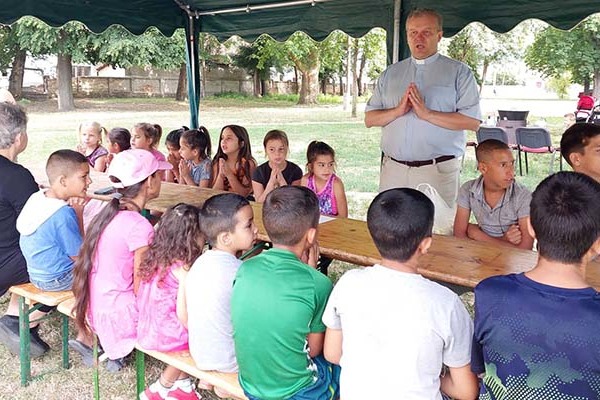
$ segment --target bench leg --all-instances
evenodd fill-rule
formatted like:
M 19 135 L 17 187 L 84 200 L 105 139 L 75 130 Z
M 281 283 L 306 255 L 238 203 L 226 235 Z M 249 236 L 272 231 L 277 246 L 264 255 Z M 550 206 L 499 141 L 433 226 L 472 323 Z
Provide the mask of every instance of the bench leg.
M 62 319 L 62 368 L 66 369 L 70 368 L 69 352 L 68 348 L 69 326 L 69 317 L 65 315 L 61 315 Z
M 136 349 L 136 379 L 137 399 L 139 396 L 145 389 L 146 384 L 145 379 L 145 355 L 141 350 Z
M 31 378 L 30 357 L 30 335 L 29 306 L 23 296 L 19 296 L 19 324 L 20 346 L 20 368 L 21 386 L 27 386 Z
M 98 338 L 96 334 L 93 334 L 93 374 L 94 396 L 94 400 L 100 400 L 99 385 L 99 370 L 98 347 Z

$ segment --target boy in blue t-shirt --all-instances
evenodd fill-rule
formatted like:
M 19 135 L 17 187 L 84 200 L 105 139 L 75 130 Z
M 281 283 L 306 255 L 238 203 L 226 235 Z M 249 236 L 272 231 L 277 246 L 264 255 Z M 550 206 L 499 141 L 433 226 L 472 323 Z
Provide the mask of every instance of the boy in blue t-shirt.
M 70 150 L 58 150 L 50 155 L 45 168 L 51 188 L 45 190 L 41 190 L 31 195 L 17 219 L 17 229 L 20 234 L 20 245 L 27 264 L 27 268 L 31 283 L 43 291 L 57 291 L 70 290 L 73 282 L 73 265 L 82 243 L 82 224 L 83 204 L 87 189 L 91 181 L 89 177 L 89 164 L 83 154 Z
M 600 294 L 585 281 L 585 268 L 600 252 L 600 184 L 582 173 L 560 172 L 543 180 L 533 194 L 531 204 L 531 228 L 538 241 L 539 255 L 536 267 L 525 273 L 491 277 L 481 282 L 475 289 L 475 326 L 471 364 L 473 372 L 483 375 L 479 399 L 600 399 Z

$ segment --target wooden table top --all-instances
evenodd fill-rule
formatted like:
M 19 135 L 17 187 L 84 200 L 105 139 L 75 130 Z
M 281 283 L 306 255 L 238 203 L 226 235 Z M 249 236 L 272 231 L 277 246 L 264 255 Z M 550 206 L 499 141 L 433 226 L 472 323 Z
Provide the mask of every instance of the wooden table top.
M 452 236 L 434 235 L 432 245 L 427 254 L 421 257 L 419 271 L 424 277 L 467 287 L 473 287 L 488 276 L 523 272 L 529 270 L 536 264 L 537 252 L 493 245 L 466 239 L 460 239 Z M 381 258 L 372 240 L 365 221 L 346 218 L 336 218 L 319 225 L 319 246 L 322 254 L 331 258 L 359 265 L 368 266 L 379 262 Z M 222 191 L 162 182 L 160 197 L 147 203 L 148 209 L 164 212 L 167 208 L 181 202 L 201 206 L 205 200 Z M 260 240 L 268 241 L 269 239 L 262 223 L 262 204 L 251 202 L 254 212 L 255 222 L 259 231 L 258 236 Z M 594 287 L 600 290 L 600 263 L 594 262 L 587 267 L 587 281 Z M 90 187 L 90 192 L 111 185 L 105 174 L 94 172 L 91 175 L 93 182 Z M 106 198 L 101 196 L 93 197 Z

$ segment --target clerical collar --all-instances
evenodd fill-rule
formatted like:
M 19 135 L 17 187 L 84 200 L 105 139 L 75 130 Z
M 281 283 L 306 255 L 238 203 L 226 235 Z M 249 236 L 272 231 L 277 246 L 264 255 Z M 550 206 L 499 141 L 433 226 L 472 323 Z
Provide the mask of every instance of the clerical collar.
M 415 58 L 411 56 L 412 62 L 418 65 L 426 65 L 430 64 L 435 61 L 439 57 L 439 53 L 436 52 L 436 53 L 425 59 L 415 59 Z

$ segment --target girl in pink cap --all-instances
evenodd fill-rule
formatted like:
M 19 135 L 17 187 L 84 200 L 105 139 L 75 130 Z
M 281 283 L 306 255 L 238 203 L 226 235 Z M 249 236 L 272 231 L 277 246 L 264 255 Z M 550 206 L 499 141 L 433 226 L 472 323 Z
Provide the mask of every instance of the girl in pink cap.
M 108 358 L 107 368 L 113 372 L 121 369 L 123 365 L 123 358 L 132 351 L 136 342 L 138 314 L 135 295 L 139 282 L 136 274 L 143 256 L 152 240 L 154 232 L 152 225 L 140 213 L 147 201 L 159 196 L 163 171 L 171 169 L 171 164 L 157 160 L 149 151 L 134 149 L 116 154 L 107 172 L 117 192 L 114 197 L 90 223 L 74 269 L 73 291 L 76 299 L 75 313 L 77 326 L 88 333 L 90 329 L 97 334 L 104 351 Z

